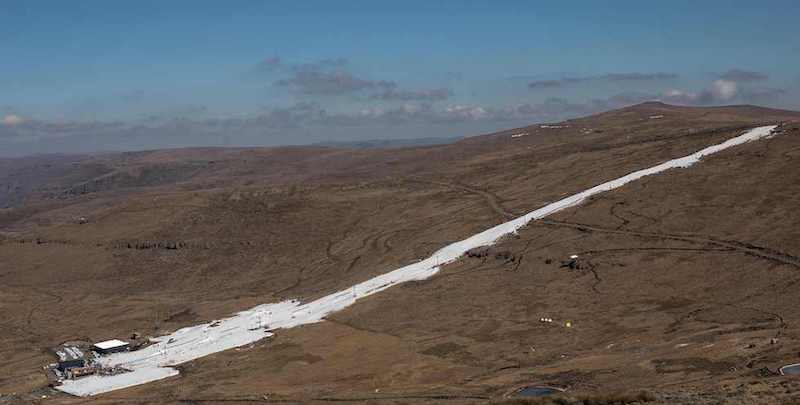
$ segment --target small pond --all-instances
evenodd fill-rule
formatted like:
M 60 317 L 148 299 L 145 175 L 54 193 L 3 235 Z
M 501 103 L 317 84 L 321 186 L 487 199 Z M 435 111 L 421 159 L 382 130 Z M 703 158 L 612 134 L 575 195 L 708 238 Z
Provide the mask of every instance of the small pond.
M 515 393 L 516 396 L 529 397 L 538 397 L 547 396 L 563 392 L 563 390 L 556 388 L 552 387 L 540 386 L 528 386 L 530 387 L 525 387 L 519 390 Z
M 783 375 L 800 375 L 800 364 L 791 364 L 793 365 L 789 365 L 781 367 L 780 372 Z

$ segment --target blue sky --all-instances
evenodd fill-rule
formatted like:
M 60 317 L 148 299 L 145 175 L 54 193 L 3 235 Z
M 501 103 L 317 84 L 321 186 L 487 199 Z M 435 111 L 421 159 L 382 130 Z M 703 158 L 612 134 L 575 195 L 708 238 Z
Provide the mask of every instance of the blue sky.
M 789 108 L 800 108 L 800 29 L 796 23 L 800 5 L 791 1 L 681 1 L 659 2 L 625 1 L 404 1 L 189 1 L 73 2 L 8 0 L 0 3 L 0 149 L 15 153 L 52 152 L 82 142 L 79 134 L 92 133 L 74 151 L 223 144 L 267 145 L 385 137 L 453 136 L 580 115 L 649 99 L 694 105 L 750 103 Z

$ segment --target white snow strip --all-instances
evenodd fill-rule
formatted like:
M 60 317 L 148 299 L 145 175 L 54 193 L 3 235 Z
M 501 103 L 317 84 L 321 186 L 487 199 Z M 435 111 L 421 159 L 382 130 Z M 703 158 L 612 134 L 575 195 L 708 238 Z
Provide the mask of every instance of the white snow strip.
M 173 376 L 178 375 L 179 371 L 173 368 L 165 367 L 151 367 L 138 369 L 133 372 L 109 376 L 105 376 L 93 375 L 74 380 L 65 380 L 62 385 L 55 388 L 62 391 L 81 396 L 90 396 L 110 391 L 139 385 Z
M 272 335 L 262 325 L 272 330 L 319 322 L 327 315 L 352 305 L 356 300 L 379 292 L 403 282 L 426 279 L 437 273 L 442 265 L 455 261 L 467 251 L 474 248 L 493 244 L 502 237 L 514 233 L 529 222 L 579 204 L 591 196 L 620 187 L 632 181 L 673 168 L 686 168 L 698 162 L 701 158 L 740 144 L 768 137 L 776 126 L 764 126 L 749 131 L 739 136 L 684 157 L 672 160 L 647 169 L 640 170 L 573 195 L 514 219 L 444 247 L 428 258 L 373 278 L 346 289 L 304 304 L 296 300 L 260 305 L 219 321 L 183 328 L 171 334 L 154 339 L 155 343 L 141 350 L 113 354 L 101 358 L 101 363 L 109 368 L 117 365 L 134 371 L 114 376 L 93 376 L 65 382 L 56 389 L 78 396 L 89 396 L 149 382 L 178 374 L 177 370 L 169 367 L 215 353 L 252 343 Z

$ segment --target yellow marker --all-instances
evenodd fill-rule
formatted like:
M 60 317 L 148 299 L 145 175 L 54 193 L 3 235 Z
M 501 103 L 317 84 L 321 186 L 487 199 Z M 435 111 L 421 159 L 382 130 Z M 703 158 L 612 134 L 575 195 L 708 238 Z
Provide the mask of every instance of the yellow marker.
M 565 327 L 570 328 L 572 327 L 572 325 L 571 321 L 566 321 L 565 323 Z

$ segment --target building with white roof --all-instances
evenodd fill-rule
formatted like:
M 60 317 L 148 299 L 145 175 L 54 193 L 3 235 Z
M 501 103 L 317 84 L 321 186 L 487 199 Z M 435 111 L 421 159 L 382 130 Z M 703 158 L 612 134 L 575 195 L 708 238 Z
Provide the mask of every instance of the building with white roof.
M 92 349 L 96 352 L 100 354 L 107 354 L 125 351 L 129 351 L 130 347 L 129 343 L 117 339 L 113 339 L 94 344 Z

